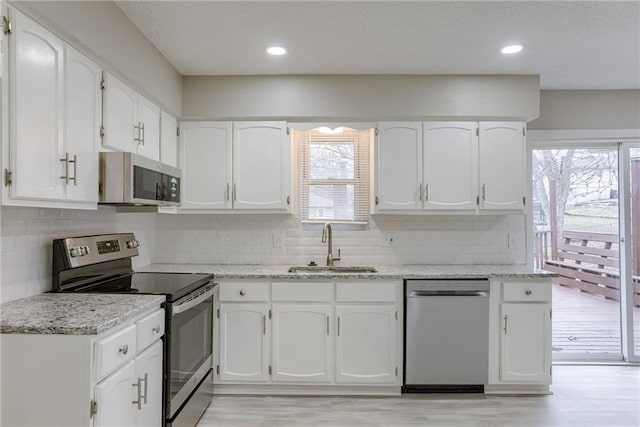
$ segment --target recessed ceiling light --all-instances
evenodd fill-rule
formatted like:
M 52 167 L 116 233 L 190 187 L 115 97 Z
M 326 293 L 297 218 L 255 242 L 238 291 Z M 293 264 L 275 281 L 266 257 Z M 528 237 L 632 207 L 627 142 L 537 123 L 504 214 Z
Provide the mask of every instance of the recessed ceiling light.
M 523 46 L 519 44 L 516 44 L 512 45 L 506 46 L 501 49 L 502 54 L 514 54 L 520 52 L 523 48 Z
M 287 53 L 287 49 L 285 47 L 281 46 L 270 46 L 266 48 L 266 52 L 270 55 L 277 56 L 281 56 L 286 54 Z

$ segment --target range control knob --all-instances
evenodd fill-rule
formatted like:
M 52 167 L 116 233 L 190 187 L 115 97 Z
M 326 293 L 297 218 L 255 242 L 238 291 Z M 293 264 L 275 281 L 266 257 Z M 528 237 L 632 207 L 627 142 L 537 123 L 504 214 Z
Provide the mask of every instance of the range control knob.
M 69 252 L 71 257 L 76 257 L 81 256 L 80 252 L 79 247 L 72 247 L 74 248 L 70 248 Z
M 133 241 L 127 241 L 127 248 L 131 249 L 140 247 L 139 246 L 139 241 L 135 240 L 131 240 Z

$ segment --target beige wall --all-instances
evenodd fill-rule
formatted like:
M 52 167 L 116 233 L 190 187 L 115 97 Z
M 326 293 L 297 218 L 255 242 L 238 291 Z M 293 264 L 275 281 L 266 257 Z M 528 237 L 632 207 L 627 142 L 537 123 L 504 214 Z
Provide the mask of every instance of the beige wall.
M 527 125 L 530 130 L 591 129 L 640 129 L 640 90 L 542 90 L 540 97 L 540 117 Z
M 129 83 L 137 90 L 156 102 L 169 112 L 177 116 L 181 115 L 182 97 L 182 77 L 174 68 L 128 19 L 124 13 L 111 1 L 30 1 L 14 3 L 16 6 L 82 50 L 104 67 Z
M 183 84 L 183 114 L 184 118 L 213 119 L 275 119 L 296 120 L 333 119 L 352 120 L 441 119 L 514 119 L 529 120 L 539 116 L 539 76 L 519 75 L 488 76 L 466 75 L 462 76 L 416 75 L 288 75 L 284 76 L 185 76 Z

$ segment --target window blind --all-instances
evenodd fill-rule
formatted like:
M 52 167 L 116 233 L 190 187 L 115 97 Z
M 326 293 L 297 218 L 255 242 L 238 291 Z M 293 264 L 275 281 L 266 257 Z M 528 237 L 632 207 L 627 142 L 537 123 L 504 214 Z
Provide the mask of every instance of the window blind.
M 370 147 L 374 129 L 360 130 L 343 128 L 342 132 L 321 132 L 318 128 L 307 131 L 293 130 L 293 140 L 298 154 L 298 173 L 300 209 L 300 219 L 304 222 L 326 222 L 367 223 L 369 211 L 369 169 Z

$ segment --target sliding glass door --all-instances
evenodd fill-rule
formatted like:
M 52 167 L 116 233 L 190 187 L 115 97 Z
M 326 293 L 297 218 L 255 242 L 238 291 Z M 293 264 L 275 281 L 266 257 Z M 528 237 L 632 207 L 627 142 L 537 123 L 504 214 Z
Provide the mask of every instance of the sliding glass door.
M 530 133 L 533 208 L 530 223 L 533 228 L 532 258 L 534 266 L 556 272 L 560 276 L 553 283 L 553 353 L 555 361 L 621 361 L 640 362 L 640 131 L 541 131 Z
M 623 143 L 620 149 L 620 174 L 621 178 L 620 183 L 621 241 L 621 277 L 623 294 L 621 311 L 622 341 L 622 350 L 625 361 L 640 362 L 640 146 L 636 143 Z

